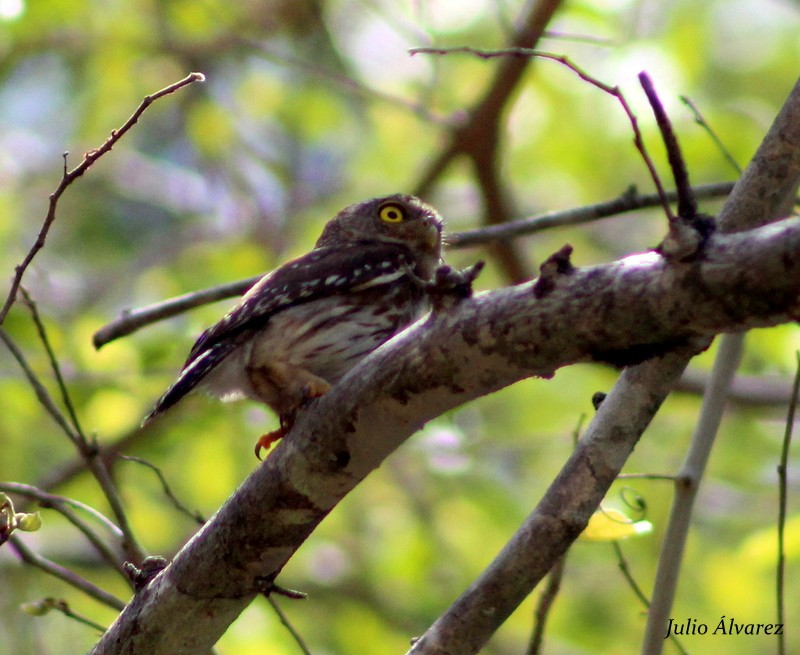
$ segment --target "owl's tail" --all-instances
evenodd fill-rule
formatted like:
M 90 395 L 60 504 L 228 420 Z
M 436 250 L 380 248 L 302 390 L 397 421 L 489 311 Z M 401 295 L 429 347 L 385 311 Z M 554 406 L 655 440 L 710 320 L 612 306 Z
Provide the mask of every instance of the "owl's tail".
M 217 343 L 210 348 L 201 352 L 195 357 L 186 363 L 177 379 L 158 400 L 151 411 L 145 416 L 141 424 L 142 427 L 149 423 L 154 417 L 165 412 L 177 403 L 197 386 L 209 372 L 213 369 L 235 348 L 235 344 Z

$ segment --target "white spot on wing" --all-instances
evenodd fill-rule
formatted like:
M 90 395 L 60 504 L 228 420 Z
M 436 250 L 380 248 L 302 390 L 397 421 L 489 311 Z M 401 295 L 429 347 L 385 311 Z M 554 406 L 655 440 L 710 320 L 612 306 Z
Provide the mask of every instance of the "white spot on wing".
M 400 270 L 396 270 L 371 279 L 359 285 L 353 287 L 352 291 L 359 291 L 395 281 L 401 278 L 405 275 L 405 271 Z

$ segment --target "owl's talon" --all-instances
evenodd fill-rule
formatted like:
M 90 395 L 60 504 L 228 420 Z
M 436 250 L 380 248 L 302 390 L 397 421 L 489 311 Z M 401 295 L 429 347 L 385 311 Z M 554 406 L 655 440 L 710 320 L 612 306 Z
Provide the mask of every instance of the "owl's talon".
M 262 461 L 261 452 L 262 449 L 268 450 L 272 445 L 284 437 L 289 430 L 284 427 L 283 426 L 277 430 L 267 433 L 261 436 L 256 443 L 254 450 L 256 458 Z

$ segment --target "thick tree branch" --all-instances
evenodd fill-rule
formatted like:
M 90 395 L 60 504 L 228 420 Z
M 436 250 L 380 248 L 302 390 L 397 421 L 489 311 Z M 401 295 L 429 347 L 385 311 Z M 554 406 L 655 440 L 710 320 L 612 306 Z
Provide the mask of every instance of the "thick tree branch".
M 626 369 L 592 421 L 583 440 L 563 470 L 573 472 L 556 480 L 536 509 L 519 530 L 515 539 L 522 535 L 520 546 L 528 545 L 526 572 L 536 569 L 526 576 L 520 576 L 512 563 L 515 555 L 526 556 L 505 549 L 485 573 L 495 590 L 502 589 L 513 599 L 500 609 L 496 601 L 491 604 L 493 611 L 488 617 L 482 597 L 471 594 L 472 589 L 486 587 L 479 580 L 440 618 L 414 647 L 414 653 L 471 653 L 488 639 L 513 609 L 513 603 L 522 600 L 547 571 L 536 566 L 543 550 L 549 550 L 550 566 L 575 539 L 566 533 L 566 542 L 557 542 L 552 548 L 548 518 L 554 506 L 559 510 L 558 515 L 584 525 L 603 497 L 613 477 L 607 476 L 607 467 L 597 468 L 598 461 L 611 465 L 611 473 L 617 474 L 640 437 L 692 357 L 694 349 L 689 348 L 687 352 L 678 352 Z M 786 197 L 794 192 L 800 173 L 800 81 L 798 81 L 742 178 L 737 184 L 719 216 L 719 228 L 723 231 L 732 231 L 772 221 Z M 592 469 L 602 471 L 593 489 L 581 484 L 581 461 L 588 461 Z M 574 486 L 580 489 L 580 493 L 564 493 Z
M 721 338 L 695 430 L 682 466 L 675 479 L 675 492 L 667 528 L 664 534 L 641 652 L 647 655 L 659 655 L 662 651 L 666 629 L 677 589 L 686 543 L 688 539 L 694 504 L 714 444 L 717 436 L 729 395 L 731 384 L 744 352 L 744 334 L 726 334 Z M 774 212 L 779 216 L 791 212 L 796 188 Z
M 546 293 L 529 283 L 480 295 L 430 317 L 381 347 L 300 417 L 289 435 L 163 571 L 135 596 L 92 653 L 194 653 L 210 647 L 248 603 L 269 585 L 295 551 L 337 502 L 413 432 L 446 410 L 531 375 L 549 375 L 562 365 L 595 359 L 625 361 L 671 347 L 676 350 L 648 363 L 627 369 L 598 412 L 575 453 L 528 522 L 488 571 L 489 583 L 477 582 L 413 648 L 418 653 L 476 652 L 577 536 L 694 352 L 716 333 L 795 320 L 800 309 L 800 218 L 740 234 L 712 236 L 700 258 L 690 263 L 667 263 L 657 254 L 637 255 L 609 265 L 552 276 Z M 757 217 L 771 216 L 756 201 L 789 194 L 800 174 L 800 87 L 799 83 L 721 215 L 723 229 L 750 223 L 748 216 L 734 210 L 745 203 Z M 492 613 L 480 601 L 482 596 L 491 598 Z
M 685 546 L 689 533 L 695 499 L 722 420 L 731 381 L 740 363 L 744 347 L 744 334 L 726 334 L 721 338 L 713 369 L 709 387 L 704 397 L 701 412 L 684 462 L 675 478 L 675 494 L 668 525 L 662 545 L 652 598 L 648 611 L 648 619 L 643 645 L 643 653 L 661 653 L 664 640 L 665 628 L 673 603 L 681 568 Z
M 794 256 L 800 246 L 800 219 L 794 219 L 746 233 L 711 238 L 701 262 L 673 265 L 654 253 L 631 256 L 618 262 L 557 275 L 547 294 L 537 298 L 531 283 L 478 295 L 430 316 L 371 355 L 299 419 L 290 434 L 175 559 L 172 565 L 136 596 L 93 653 L 190 653 L 209 648 L 267 581 L 273 580 L 300 544 L 345 494 L 427 421 L 456 406 L 529 376 L 548 376 L 564 365 L 592 360 L 632 361 L 727 331 L 792 321 L 800 314 L 800 260 Z M 599 489 L 613 481 L 627 454 L 579 450 L 569 471 L 582 474 L 587 493 L 569 519 L 560 514 L 565 497 L 551 504 L 545 521 L 552 549 L 540 542 L 543 575 L 549 567 L 545 555 L 577 534 Z M 642 410 L 634 402 L 618 420 L 618 426 L 640 426 L 657 398 L 639 381 L 620 403 L 627 404 L 639 393 L 648 398 Z
M 629 368 L 603 402 L 579 445 L 537 507 L 485 571 L 415 644 L 411 651 L 415 655 L 476 653 L 494 632 L 527 596 L 581 532 L 629 456 L 638 439 L 680 375 L 687 355 L 695 350 L 690 346 L 656 359 L 657 366 L 640 366 Z
M 531 234 L 548 229 L 583 224 L 637 210 L 658 206 L 662 201 L 658 194 L 641 194 L 633 187 L 614 199 L 586 206 L 550 212 L 509 222 L 448 234 L 446 238 L 448 249 L 478 246 Z M 185 294 L 140 308 L 124 310 L 119 317 L 100 328 L 93 336 L 93 345 L 98 349 L 114 340 L 130 334 L 144 327 L 211 302 L 242 295 L 260 279 L 259 275 L 248 278 Z M 691 190 L 698 199 L 717 198 L 727 196 L 735 185 L 731 181 L 694 186 Z M 667 200 L 674 201 L 678 199 L 677 191 L 668 191 Z

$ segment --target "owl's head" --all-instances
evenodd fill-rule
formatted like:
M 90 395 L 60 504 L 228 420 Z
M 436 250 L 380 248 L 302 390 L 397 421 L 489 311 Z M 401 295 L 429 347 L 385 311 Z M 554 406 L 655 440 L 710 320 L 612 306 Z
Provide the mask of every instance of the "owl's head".
M 438 262 L 441 257 L 443 220 L 435 209 L 414 196 L 402 194 L 396 194 L 375 198 L 346 207 L 327 223 L 316 247 L 343 246 L 353 243 L 368 241 L 403 244 L 408 247 L 417 257 L 434 258 Z

